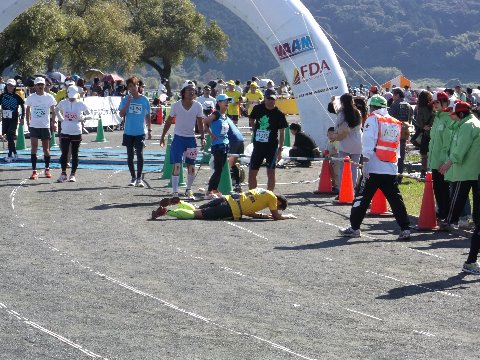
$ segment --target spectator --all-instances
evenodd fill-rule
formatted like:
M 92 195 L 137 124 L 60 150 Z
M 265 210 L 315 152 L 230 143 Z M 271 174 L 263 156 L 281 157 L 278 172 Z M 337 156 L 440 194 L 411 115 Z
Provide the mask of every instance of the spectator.
M 402 122 L 401 138 L 400 145 L 400 157 L 398 160 L 398 173 L 402 174 L 404 169 L 404 164 L 406 149 L 406 143 L 410 136 L 409 126 L 412 122 L 413 116 L 413 108 L 405 99 L 404 91 L 399 88 L 395 88 L 392 92 L 393 96 L 393 100 L 392 104 L 388 110 L 389 115 Z M 402 179 L 400 176 L 399 183 L 401 183 Z
M 354 104 L 352 95 L 345 93 L 340 98 L 340 107 L 337 112 L 337 120 L 335 128 L 336 132 L 336 140 L 339 141 L 339 156 L 343 158 L 349 156 L 353 162 L 351 167 L 353 186 L 356 186 L 358 174 L 358 165 L 362 151 L 362 145 L 361 114 Z M 343 167 L 343 162 L 341 162 L 338 182 L 341 187 Z
M 300 124 L 296 123 L 292 123 L 289 127 L 290 131 L 295 138 L 294 143 L 292 147 L 289 151 L 289 157 L 302 157 L 313 158 L 319 155 L 319 151 L 314 139 L 307 134 L 303 132 Z M 310 160 L 297 160 L 298 163 L 304 166 L 308 167 L 312 164 Z
M 416 135 L 421 136 L 420 146 L 421 162 L 421 177 L 424 178 L 426 174 L 427 168 L 427 161 L 430 137 L 430 130 L 432 126 L 434 117 L 433 109 L 432 104 L 432 96 L 430 92 L 426 91 L 422 91 L 419 96 L 417 105 L 415 109 L 416 114 L 415 119 L 417 130 Z

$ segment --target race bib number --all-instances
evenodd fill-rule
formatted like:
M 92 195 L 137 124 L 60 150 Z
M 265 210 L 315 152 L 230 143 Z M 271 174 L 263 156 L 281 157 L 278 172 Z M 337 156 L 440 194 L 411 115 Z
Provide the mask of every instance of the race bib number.
M 34 107 L 32 108 L 32 112 L 31 114 L 33 118 L 38 119 L 44 119 L 44 118 L 48 117 L 47 111 L 45 108 L 41 107 Z
M 261 142 L 265 143 L 268 142 L 269 138 L 270 131 L 268 130 L 261 130 L 257 129 L 256 133 L 256 137 L 255 138 L 257 142 Z
M 129 109 L 129 113 L 140 115 L 138 114 L 142 114 L 142 105 L 140 104 L 130 104 Z
M 197 154 L 198 152 L 197 148 L 187 148 L 185 152 L 185 157 L 189 159 L 195 160 L 197 158 Z
M 229 129 L 229 125 L 228 122 L 224 121 L 225 122 L 222 122 L 221 134 L 223 135 L 228 133 Z
M 73 112 L 65 112 L 64 119 L 67 121 L 78 121 L 78 118 L 77 113 Z
M 12 110 L 3 110 L 2 113 L 3 118 L 7 118 L 11 119 L 13 115 L 13 114 Z

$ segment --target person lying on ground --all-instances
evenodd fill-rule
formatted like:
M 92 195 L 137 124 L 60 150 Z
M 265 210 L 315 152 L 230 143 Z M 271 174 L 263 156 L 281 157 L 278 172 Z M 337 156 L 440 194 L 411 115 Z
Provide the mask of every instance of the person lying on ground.
M 211 220 L 229 219 L 240 220 L 244 215 L 256 219 L 268 219 L 279 220 L 292 219 L 297 218 L 291 214 L 281 214 L 280 211 L 286 210 L 287 204 L 287 199 L 282 195 L 275 194 L 271 191 L 260 188 L 256 188 L 244 193 L 229 195 L 212 200 L 204 204 L 197 208 L 193 205 L 183 201 L 178 197 L 165 198 L 160 201 L 160 207 L 156 210 L 152 211 L 152 220 L 160 216 L 167 215 L 181 219 L 188 220 L 196 219 Z M 267 208 L 270 210 L 270 214 L 263 214 L 258 212 Z M 174 209 L 166 209 L 171 205 L 179 205 Z

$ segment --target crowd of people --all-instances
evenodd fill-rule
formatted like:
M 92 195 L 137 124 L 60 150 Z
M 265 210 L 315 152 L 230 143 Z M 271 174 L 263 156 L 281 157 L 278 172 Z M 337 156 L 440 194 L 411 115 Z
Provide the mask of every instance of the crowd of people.
M 447 231 L 458 225 L 462 217 L 471 213 L 475 229 L 469 256 L 463 267 L 466 272 L 480 274 L 477 258 L 480 246 L 480 196 L 479 192 L 480 166 L 477 156 L 480 148 L 479 93 L 468 88 L 465 93 L 460 85 L 452 89 L 427 89 L 415 92 L 407 88 L 380 89 L 374 85 L 367 90 L 350 88 L 349 93 L 332 97 L 327 109 L 336 115 L 335 126 L 328 129 L 328 154 L 351 158 L 352 185 L 357 189 L 350 216 L 350 227 L 340 231 L 342 236 L 361 237 L 360 227 L 371 200 L 377 190 L 381 189 L 389 202 L 401 231 L 398 239 L 410 239 L 409 219 L 399 187 L 404 169 L 407 143 L 411 142 L 421 151 L 421 177 L 431 170 L 440 228 Z M 179 99 L 172 104 L 161 134 L 160 147 L 166 146 L 165 138 L 175 118 L 175 123 L 169 161 L 172 165 L 172 196 L 161 201 L 160 207 L 152 212 L 152 218 L 167 215 L 183 219 L 207 219 L 238 218 L 242 216 L 263 217 L 258 211 L 267 208 L 272 212 L 266 217 L 280 220 L 294 217 L 278 213 L 287 207 L 286 199 L 275 193 L 275 170 L 281 158 L 286 129 L 296 138 L 289 155 L 299 157 L 313 158 L 321 154 L 314 140 L 296 123 L 288 124 L 285 116 L 276 105 L 277 97 L 292 94 L 285 81 L 277 89 L 271 81 L 252 78 L 243 89 L 238 81 L 214 81 L 198 89 L 196 81 L 186 80 L 181 87 Z M 27 123 L 30 133 L 32 174 L 30 180 L 37 180 L 37 147 L 40 139 L 43 149 L 46 177 L 51 177 L 49 145 L 51 133 L 59 127 L 62 172 L 57 182 L 75 181 L 83 123 L 90 113 L 88 107 L 78 99 L 87 95 L 121 95 L 122 99 L 118 111 L 124 122 L 123 144 L 127 150 L 127 162 L 131 177 L 130 186 L 142 187 L 143 153 L 146 139 L 151 139 L 151 102 L 143 93 L 143 85 L 137 77 L 128 78 L 125 87 L 119 82 L 111 94 L 113 84 L 105 90 L 96 78 L 88 91 L 81 79 L 65 81 L 65 88 L 52 92 L 52 83 L 47 77 L 37 76 L 27 91 L 17 92 L 17 79 L 8 79 L 0 99 L 2 110 L 2 132 L 8 139 L 8 155 L 5 161 L 14 161 L 16 157 L 14 138 L 17 125 Z M 187 183 L 184 200 L 195 200 L 192 188 L 196 176 L 195 165 L 198 156 L 197 135 L 203 149 L 206 134 L 210 135 L 213 170 L 205 197 L 209 202 L 198 209 L 179 198 L 179 176 L 183 162 L 187 164 Z M 247 192 L 242 192 L 237 159 L 244 150 L 244 138 L 237 126 L 240 116 L 247 116 L 252 133 L 253 150 L 250 159 Z M 221 174 L 226 163 L 235 181 L 235 194 L 223 195 L 218 190 Z M 332 179 L 335 189 L 342 186 L 343 162 L 333 162 Z M 266 162 L 267 189 L 257 189 L 258 170 Z M 166 94 L 167 88 L 163 80 L 158 90 Z M 72 159 L 71 172 L 67 178 L 68 159 Z M 175 210 L 166 208 L 172 205 L 179 205 Z M 469 200 L 470 191 L 473 196 L 473 205 Z

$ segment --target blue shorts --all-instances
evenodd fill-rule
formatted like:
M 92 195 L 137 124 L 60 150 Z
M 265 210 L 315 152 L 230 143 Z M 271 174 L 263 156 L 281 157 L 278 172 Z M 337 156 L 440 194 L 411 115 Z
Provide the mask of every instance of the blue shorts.
M 197 157 L 197 146 L 195 137 L 186 137 L 182 136 L 174 135 L 170 150 L 170 164 L 182 163 L 185 156 L 185 163 L 190 164 L 194 164 Z

